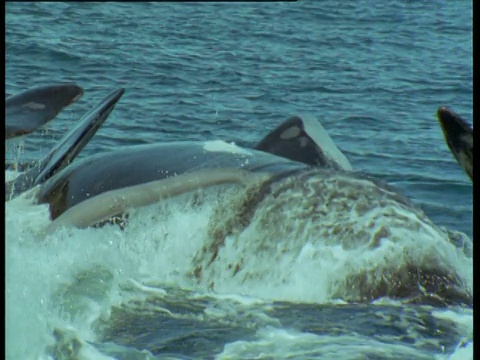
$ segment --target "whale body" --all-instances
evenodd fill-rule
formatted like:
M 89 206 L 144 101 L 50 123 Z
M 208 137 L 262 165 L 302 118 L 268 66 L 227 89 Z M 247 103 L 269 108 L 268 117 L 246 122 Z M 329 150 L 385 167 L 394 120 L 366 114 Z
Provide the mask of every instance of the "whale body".
M 126 213 L 133 208 L 147 205 L 197 191 L 210 191 L 225 195 L 217 205 L 217 215 L 209 226 L 210 235 L 208 241 L 192 260 L 192 277 L 213 287 L 209 282 L 219 272 L 233 276 L 256 276 L 253 269 L 242 270 L 243 259 L 227 266 L 220 255 L 228 240 L 229 246 L 242 246 L 241 236 L 248 229 L 255 229 L 258 245 L 255 256 L 272 256 L 278 249 L 278 239 L 291 239 L 290 251 L 299 251 L 310 243 L 332 244 L 348 249 L 373 253 L 384 246 L 401 247 L 406 243 L 426 241 L 436 245 L 429 251 L 424 251 L 416 255 L 401 253 L 406 259 L 385 262 L 380 270 L 376 261 L 373 267 L 363 266 L 360 272 L 354 269 L 345 277 L 346 286 L 341 286 L 335 296 L 350 302 L 368 302 L 384 297 L 415 303 L 439 306 L 452 305 L 472 306 L 473 300 L 471 289 L 455 268 L 450 266 L 444 255 L 456 249 L 450 237 L 459 235 L 438 227 L 419 209 L 389 185 L 367 175 L 353 171 L 352 166 L 318 123 L 306 117 L 293 117 L 282 123 L 251 149 L 219 140 L 209 141 L 183 141 L 124 147 L 110 152 L 101 153 L 66 165 L 61 169 L 39 180 L 39 186 L 35 195 L 37 202 L 48 204 L 52 221 L 49 232 L 65 226 L 86 227 L 100 223 L 112 216 Z M 69 154 L 69 147 L 62 148 L 61 154 Z

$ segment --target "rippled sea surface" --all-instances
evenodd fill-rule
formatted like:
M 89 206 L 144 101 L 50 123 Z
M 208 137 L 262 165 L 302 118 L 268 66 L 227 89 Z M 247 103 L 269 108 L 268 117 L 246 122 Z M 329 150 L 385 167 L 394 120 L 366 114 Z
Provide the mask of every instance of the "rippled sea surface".
M 444 104 L 472 122 L 472 3 L 468 1 L 391 1 L 387 3 L 370 0 L 347 2 L 329 0 L 267 3 L 6 3 L 6 94 L 13 94 L 36 86 L 68 81 L 84 87 L 85 95 L 40 131 L 7 146 L 6 161 L 30 162 L 40 158 L 95 104 L 113 90 L 123 86 L 127 90 L 102 128 L 80 154 L 79 159 L 127 145 L 183 140 L 221 139 L 250 147 L 290 115 L 311 114 L 318 119 L 355 168 L 387 182 L 418 205 L 437 225 L 472 235 L 472 183 L 450 154 L 435 116 L 436 109 Z M 7 206 L 7 358 L 110 358 L 127 359 L 174 358 L 208 358 L 429 359 L 473 359 L 473 318 L 471 309 L 415 307 L 388 301 L 373 305 L 337 304 L 332 299 L 313 299 L 310 289 L 284 287 L 281 293 L 269 294 L 268 286 L 259 281 L 254 292 L 232 286 L 222 293 L 195 288 L 183 276 L 185 250 L 195 234 L 181 232 L 202 227 L 208 215 L 179 210 L 160 230 L 150 223 L 151 231 L 164 231 L 164 243 L 150 241 L 144 223 L 134 221 L 126 234 L 112 228 L 65 231 L 45 241 L 38 240 L 34 228 L 49 222 L 44 208 L 18 202 Z M 298 267 L 298 279 L 310 276 Z

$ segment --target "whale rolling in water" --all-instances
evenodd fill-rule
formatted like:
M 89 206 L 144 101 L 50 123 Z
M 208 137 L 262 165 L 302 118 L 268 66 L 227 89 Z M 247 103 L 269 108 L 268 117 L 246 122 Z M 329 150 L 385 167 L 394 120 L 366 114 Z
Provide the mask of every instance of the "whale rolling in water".
M 174 196 L 205 189 L 228 191 L 235 188 L 234 194 L 219 205 L 221 217 L 212 225 L 211 240 L 193 260 L 192 276 L 203 282 L 215 271 L 231 272 L 234 277 L 242 269 L 241 260 L 234 268 L 234 272 L 217 264 L 221 250 L 229 236 L 236 236 L 260 220 L 264 248 L 275 252 L 277 244 L 271 240 L 293 236 L 302 246 L 301 238 L 308 235 L 309 242 L 323 239 L 346 248 L 377 249 L 384 241 L 401 242 L 408 238 L 414 241 L 422 236 L 446 239 L 453 234 L 435 226 L 424 213 L 386 184 L 367 175 L 355 172 L 348 160 L 335 145 L 321 125 L 315 119 L 308 117 L 292 117 L 276 128 L 251 149 L 220 141 L 175 142 L 134 146 L 95 155 L 72 163 L 62 169 L 26 182 L 25 188 L 40 184 L 35 196 L 37 203 L 48 203 L 52 220 L 50 231 L 65 226 L 87 227 L 136 207 L 151 204 Z M 472 293 L 457 273 L 447 265 L 442 253 L 433 251 L 420 258 L 411 257 L 400 265 L 379 271 L 377 267 L 352 273 L 346 280 L 348 292 L 338 292 L 337 296 L 347 301 L 362 302 L 374 300 L 386 296 L 411 302 L 437 305 L 460 304 L 472 306 Z M 97 115 L 100 108 L 111 110 L 123 91 L 113 93 L 91 112 Z M 58 157 L 80 149 L 60 146 Z M 85 128 L 98 115 L 81 120 Z M 84 134 L 74 131 L 72 136 L 80 142 Z
M 437 116 L 447 144 L 455 158 L 465 171 L 472 181 L 473 179 L 473 128 L 469 125 L 467 121 L 463 119 L 457 114 L 448 108 L 446 107 L 440 107 L 437 111 Z
M 49 202 L 52 219 L 55 219 L 71 208 L 84 201 L 106 192 L 155 181 L 163 180 L 183 174 L 191 174 L 190 178 L 195 178 L 200 170 L 221 169 L 215 173 L 220 176 L 222 168 L 228 175 L 224 182 L 241 182 L 241 178 L 248 173 L 258 173 L 278 177 L 286 176 L 297 169 L 307 169 L 311 166 L 321 164 L 324 169 L 349 171 L 353 168 L 343 154 L 338 150 L 319 123 L 313 119 L 294 117 L 289 119 L 272 132 L 253 149 L 246 149 L 220 141 L 163 143 L 150 145 L 132 146 L 114 152 L 99 154 L 74 164 L 43 184 L 38 196 L 39 202 Z M 192 188 L 205 186 L 209 184 L 208 175 L 201 184 L 196 185 L 192 184 Z M 282 145 L 296 150 L 284 155 L 285 150 Z M 322 147 L 318 146 L 315 137 L 323 140 Z M 269 152 L 258 150 L 266 147 L 267 142 L 270 147 Z M 159 201 L 153 197 L 148 203 Z M 288 157 L 278 156 L 277 152 Z M 235 173 L 234 180 L 229 177 Z M 279 137 L 271 137 L 278 133 Z M 217 184 L 218 179 L 211 183 Z M 102 217 L 113 215 L 109 213 Z M 306 127 L 310 133 L 306 132 Z

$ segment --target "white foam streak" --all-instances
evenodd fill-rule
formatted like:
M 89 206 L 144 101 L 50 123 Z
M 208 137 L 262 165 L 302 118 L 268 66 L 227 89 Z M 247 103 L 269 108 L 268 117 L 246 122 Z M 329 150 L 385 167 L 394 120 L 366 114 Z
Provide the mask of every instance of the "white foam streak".
M 258 358 L 258 354 L 262 354 L 263 358 L 285 359 L 300 358 L 335 359 L 357 359 L 363 355 L 367 358 L 373 356 L 391 359 L 396 358 L 429 359 L 430 357 L 406 346 L 390 344 L 362 336 L 346 335 L 333 336 L 327 335 L 318 335 L 291 330 L 266 327 L 258 331 L 255 340 L 247 341 L 237 341 L 226 345 L 223 352 L 216 357 L 216 359 L 249 359 Z

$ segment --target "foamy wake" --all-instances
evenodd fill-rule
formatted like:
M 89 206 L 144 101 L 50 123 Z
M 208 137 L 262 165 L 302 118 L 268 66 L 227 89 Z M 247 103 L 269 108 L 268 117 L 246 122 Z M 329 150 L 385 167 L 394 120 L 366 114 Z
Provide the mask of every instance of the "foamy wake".
M 472 284 L 472 259 L 451 243 L 447 232 L 433 224 L 423 213 L 397 194 L 378 186 L 370 180 L 342 175 L 319 172 L 288 178 L 273 186 L 269 195 L 255 188 L 238 194 L 235 199 L 219 206 L 210 221 L 209 238 L 194 260 L 194 274 L 203 283 L 219 291 L 231 291 L 239 288 L 246 292 L 260 282 L 267 284 L 269 297 L 295 300 L 292 289 L 309 289 L 307 297 L 309 301 L 321 302 L 338 298 L 348 301 L 369 301 L 384 296 L 409 299 L 419 302 L 438 303 L 459 301 L 471 304 Z M 302 300 L 306 300 L 304 290 Z
M 114 226 L 83 229 L 59 229 L 47 236 L 45 232 L 50 223 L 47 205 L 34 205 L 35 189 L 5 204 L 6 214 L 6 256 L 7 358 L 43 358 L 46 346 L 59 345 L 58 336 L 83 342 L 82 351 L 95 352 L 86 342 L 96 340 L 95 323 L 99 318 L 108 319 L 113 306 L 153 295 L 140 290 L 124 291 L 125 287 L 133 281 L 137 284 L 154 283 L 188 289 L 194 289 L 257 299 L 320 303 L 371 301 L 385 296 L 441 304 L 449 301 L 462 303 L 471 298 L 473 280 L 472 259 L 450 242 L 447 231 L 434 225 L 422 212 L 397 195 L 376 185 L 367 179 L 322 173 L 286 179 L 273 185 L 269 191 L 255 187 L 224 187 L 191 193 L 150 206 L 130 211 L 129 225 L 124 232 Z M 274 331 L 258 334 L 259 339 L 294 335 Z M 234 343 L 223 352 L 226 357 L 232 351 L 247 344 Z M 265 349 L 269 342 L 254 345 Z M 459 346 L 458 354 L 464 350 L 467 345 Z M 309 340 L 300 335 L 299 341 Z

